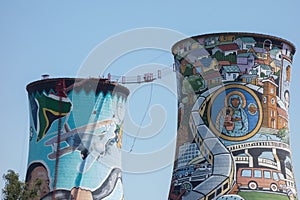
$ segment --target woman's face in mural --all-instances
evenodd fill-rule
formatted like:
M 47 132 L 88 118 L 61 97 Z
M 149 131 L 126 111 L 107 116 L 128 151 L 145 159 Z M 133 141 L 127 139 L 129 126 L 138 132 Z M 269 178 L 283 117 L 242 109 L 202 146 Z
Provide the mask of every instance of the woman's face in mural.
M 286 90 L 285 95 L 285 101 L 289 102 L 289 94 Z
M 240 102 L 239 98 L 232 98 L 231 101 L 232 106 L 236 108 L 238 108 L 238 107 L 240 103 Z
M 286 109 L 289 109 L 289 92 L 287 91 L 286 90 L 284 94 L 284 98 L 285 102 L 284 100 L 285 104 Z
M 31 175 L 31 179 L 29 181 L 29 185 L 31 186 L 35 185 L 34 184 L 37 180 L 41 180 L 41 185 L 40 185 L 38 193 L 39 193 L 41 197 L 42 197 L 49 193 L 50 192 L 49 183 L 50 183 L 47 170 L 43 167 L 41 166 L 39 166 L 32 170 Z

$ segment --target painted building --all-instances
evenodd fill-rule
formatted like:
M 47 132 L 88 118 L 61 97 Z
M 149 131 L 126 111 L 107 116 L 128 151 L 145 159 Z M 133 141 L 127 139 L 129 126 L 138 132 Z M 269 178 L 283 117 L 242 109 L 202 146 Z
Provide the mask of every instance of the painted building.
M 239 46 L 238 45 L 234 43 L 229 43 L 231 44 L 225 44 L 219 45 L 212 49 L 212 54 L 216 54 L 214 53 L 219 52 L 224 53 L 225 57 L 226 56 L 230 54 L 237 54 L 238 50 L 239 50 Z
M 248 52 L 253 53 L 257 56 L 258 59 L 263 59 L 261 60 L 267 59 L 268 55 L 268 51 L 266 49 L 259 47 L 251 47 L 248 51 Z
M 281 50 L 277 47 L 274 48 L 270 50 L 270 55 L 272 59 L 277 59 L 275 60 L 281 61 L 282 59 L 282 54 Z
M 270 77 L 270 76 L 272 72 L 272 68 L 270 66 L 263 64 L 259 64 L 255 66 L 253 66 L 251 71 L 256 71 L 256 73 L 255 74 L 262 78 L 266 77 Z
M 123 120 L 125 113 L 125 104 L 129 92 L 126 88 L 104 79 L 47 78 L 30 83 L 27 87 L 29 101 L 30 119 L 30 134 L 28 164 L 26 179 L 30 187 L 34 187 L 37 179 L 42 179 L 42 185 L 38 186 L 39 199 L 123 199 L 121 161 L 121 152 Z
M 210 58 L 203 58 L 198 61 L 193 65 L 196 71 L 194 74 L 196 73 L 197 74 L 202 74 L 207 72 L 211 70 L 216 71 L 218 71 L 218 61 L 214 58 L 208 57 Z
M 244 49 L 248 50 L 254 47 L 256 43 L 255 39 L 252 37 L 240 37 L 242 38 L 237 38 L 234 42 L 238 45 L 240 49 Z
M 255 63 L 255 59 L 258 58 L 254 55 L 256 54 L 250 53 L 241 53 L 237 55 L 237 64 L 239 67 L 241 72 L 243 73 L 247 73 L 251 70 Z
M 254 85 L 258 85 L 259 83 L 258 79 L 258 75 L 256 74 L 244 74 L 240 76 L 239 75 L 238 79 L 240 82 L 245 83 L 249 83 Z
M 219 37 L 217 37 L 211 36 L 213 37 L 208 37 L 204 39 L 205 45 L 206 46 L 213 46 L 219 44 Z
M 288 115 L 291 73 L 292 62 L 295 52 L 295 46 L 287 40 L 269 35 L 250 33 L 231 33 L 221 33 L 201 35 L 192 37 L 195 41 L 204 41 L 206 50 L 212 54 L 208 57 L 216 59 L 218 71 L 211 69 L 205 73 L 194 73 L 193 78 L 198 76 L 202 78 L 205 86 L 193 92 L 194 96 L 187 101 L 179 99 L 178 105 L 184 108 L 184 115 L 178 126 L 176 155 L 182 154 L 183 144 L 196 145 L 201 154 L 178 170 L 178 161 L 182 162 L 179 156 L 175 156 L 174 167 L 169 196 L 169 200 L 206 200 L 234 198 L 250 200 L 255 199 L 297 199 L 291 153 L 289 135 Z M 182 40 L 173 45 L 172 52 L 178 66 L 186 61 L 177 56 L 174 50 L 180 45 L 184 44 L 186 40 Z M 205 163 L 209 163 L 211 170 L 201 168 Z M 184 90 L 179 90 L 178 97 L 184 97 Z M 182 80 L 178 80 L 178 85 L 187 84 Z M 222 78 L 222 84 L 218 84 L 218 77 Z M 233 47 L 232 41 L 236 48 L 226 49 L 228 46 Z M 185 52 L 187 57 L 189 52 Z
M 219 40 L 221 43 L 233 42 L 235 39 L 235 35 L 220 35 Z
M 273 128 L 273 129 L 277 128 L 277 109 L 276 90 L 278 86 L 279 85 L 276 85 L 272 79 L 268 79 L 263 81 L 263 88 L 264 92 L 262 97 L 263 101 L 262 104 L 263 114 L 264 120 L 263 118 L 262 126 L 269 128 Z
M 210 55 L 208 51 L 204 48 L 197 48 L 199 49 L 195 49 L 190 52 L 187 56 L 187 61 L 190 63 L 195 63 L 200 60 L 206 58 L 208 58 Z
M 220 73 L 218 71 L 214 70 L 210 70 L 201 75 L 203 79 L 204 83 L 207 88 L 211 88 L 222 84 L 222 77 Z
M 186 142 L 188 143 L 185 143 L 179 147 L 179 151 L 177 161 L 177 168 L 179 168 L 185 166 L 192 160 L 196 157 L 200 155 L 200 152 L 196 144 L 194 143 Z
M 222 66 L 220 70 L 220 72 L 224 81 L 233 81 L 237 79 L 240 73 L 240 70 L 238 66 L 236 65 L 230 65 L 228 66 Z

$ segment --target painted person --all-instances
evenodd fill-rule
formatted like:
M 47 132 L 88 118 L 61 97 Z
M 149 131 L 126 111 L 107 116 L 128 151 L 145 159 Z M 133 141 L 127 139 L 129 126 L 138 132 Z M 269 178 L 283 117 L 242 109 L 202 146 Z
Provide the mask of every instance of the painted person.
M 35 162 L 31 164 L 30 165 L 27 170 L 26 178 L 25 180 L 27 184 L 28 182 L 29 188 L 30 189 L 32 189 L 37 186 L 36 185 L 37 181 L 41 180 L 41 183 L 37 189 L 37 193 L 38 197 L 34 199 L 39 199 L 43 197 L 49 193 L 50 191 L 50 186 L 49 188 L 50 182 L 50 181 L 47 168 L 46 169 L 45 165 L 40 162 Z
M 289 98 L 290 100 L 289 96 L 289 92 L 287 89 L 284 93 L 284 101 L 286 110 L 288 111 L 289 107 L 289 101 L 290 103 Z
M 220 118 L 219 126 L 219 131 L 223 134 L 230 136 L 242 136 L 247 134 L 248 132 L 248 118 L 246 113 L 244 109 L 243 108 L 243 102 L 242 98 L 238 95 L 234 94 L 228 97 L 228 107 L 222 110 L 221 112 L 223 113 L 221 117 Z

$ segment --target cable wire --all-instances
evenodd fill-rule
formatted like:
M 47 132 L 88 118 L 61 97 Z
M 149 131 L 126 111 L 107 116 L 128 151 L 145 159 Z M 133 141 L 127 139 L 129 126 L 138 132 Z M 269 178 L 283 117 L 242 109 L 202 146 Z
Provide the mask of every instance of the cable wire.
M 153 83 L 151 83 L 150 91 L 150 95 L 149 100 L 147 106 L 147 108 L 139 125 L 137 133 L 134 137 L 133 142 L 129 151 L 130 152 L 132 152 L 134 146 L 136 142 L 136 140 L 140 133 L 142 124 L 143 124 L 146 117 L 146 113 L 147 114 L 152 100 L 153 90 Z

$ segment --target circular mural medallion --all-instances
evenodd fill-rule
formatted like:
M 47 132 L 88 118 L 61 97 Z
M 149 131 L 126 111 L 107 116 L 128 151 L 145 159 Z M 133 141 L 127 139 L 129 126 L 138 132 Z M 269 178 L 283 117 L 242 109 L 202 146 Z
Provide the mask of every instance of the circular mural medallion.
M 259 129 L 261 125 L 262 121 L 262 107 L 259 99 L 255 92 L 246 86 L 233 84 L 235 85 L 227 85 L 221 88 L 214 93 L 211 97 L 210 102 L 208 106 L 207 117 L 210 129 L 217 135 L 224 139 L 232 141 L 238 141 L 245 140 L 253 136 Z

